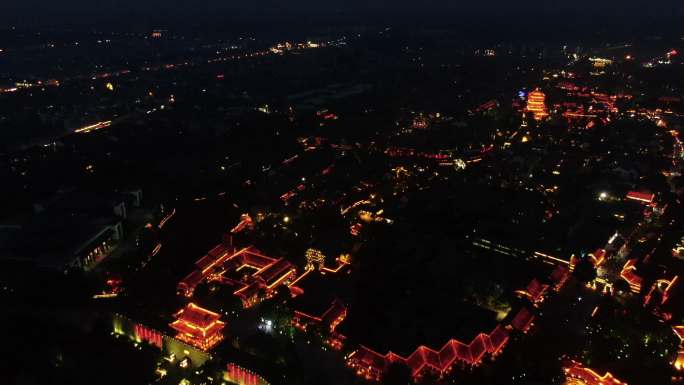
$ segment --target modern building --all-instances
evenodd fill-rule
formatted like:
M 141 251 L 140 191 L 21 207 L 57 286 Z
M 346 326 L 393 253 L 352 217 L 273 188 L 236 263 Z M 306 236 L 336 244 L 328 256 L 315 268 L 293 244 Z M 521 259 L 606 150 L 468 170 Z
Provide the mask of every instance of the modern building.
M 10 260 L 26 262 L 38 268 L 62 271 L 66 273 L 75 270 L 87 270 L 105 258 L 115 249 L 123 235 L 122 222 L 113 218 L 90 221 L 78 218 L 70 218 L 60 222 L 44 221 L 44 218 L 39 218 L 21 227 L 16 228 L 0 248 L 0 258 Z
M 33 212 L 27 219 L 6 228 L 4 239 L 0 244 L 0 258 L 27 262 L 39 268 L 44 268 L 67 272 L 74 270 L 88 270 L 107 257 L 118 245 L 124 235 L 123 224 L 128 215 L 128 208 L 140 206 L 143 191 L 137 190 L 132 192 L 122 193 L 101 193 L 73 191 L 59 193 L 48 199 L 34 203 Z

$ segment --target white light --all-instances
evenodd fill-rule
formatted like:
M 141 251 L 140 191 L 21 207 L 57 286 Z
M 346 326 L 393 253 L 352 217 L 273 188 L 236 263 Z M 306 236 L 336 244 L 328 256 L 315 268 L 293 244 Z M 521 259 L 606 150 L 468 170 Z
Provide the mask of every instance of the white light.
M 619 234 L 616 232 L 608 241 L 609 244 L 611 244 L 615 241 Z

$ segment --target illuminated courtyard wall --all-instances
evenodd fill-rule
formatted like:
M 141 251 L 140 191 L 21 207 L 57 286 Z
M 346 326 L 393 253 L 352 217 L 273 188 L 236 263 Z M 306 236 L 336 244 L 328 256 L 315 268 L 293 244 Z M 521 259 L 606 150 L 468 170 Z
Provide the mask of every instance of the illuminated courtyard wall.
M 119 314 L 113 314 L 112 319 L 113 332 L 119 335 L 127 336 L 132 340 L 139 343 L 147 343 L 160 349 L 163 355 L 167 355 L 175 354 L 177 359 L 189 358 L 193 368 L 198 368 L 211 358 L 209 354 L 193 347 L 162 332 L 136 322 L 126 317 Z
M 256 373 L 253 372 L 234 363 L 229 363 L 226 368 L 226 371 L 224 376 L 224 380 L 234 384 L 241 385 L 270 385 L 265 379 Z

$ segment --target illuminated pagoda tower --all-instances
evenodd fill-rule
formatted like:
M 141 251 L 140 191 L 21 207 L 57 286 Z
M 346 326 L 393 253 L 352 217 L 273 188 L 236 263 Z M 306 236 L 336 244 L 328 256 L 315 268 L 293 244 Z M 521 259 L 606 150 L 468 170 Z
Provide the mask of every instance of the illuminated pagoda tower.
M 527 106 L 526 110 L 532 113 L 536 120 L 540 120 L 548 115 L 547 109 L 545 103 L 545 94 L 538 89 L 528 93 Z
M 223 339 L 223 330 L 225 326 L 224 322 L 220 321 L 220 315 L 196 305 L 194 303 L 190 303 L 173 315 L 176 320 L 169 325 L 178 332 L 176 338 L 200 349 L 206 351 L 210 349 Z

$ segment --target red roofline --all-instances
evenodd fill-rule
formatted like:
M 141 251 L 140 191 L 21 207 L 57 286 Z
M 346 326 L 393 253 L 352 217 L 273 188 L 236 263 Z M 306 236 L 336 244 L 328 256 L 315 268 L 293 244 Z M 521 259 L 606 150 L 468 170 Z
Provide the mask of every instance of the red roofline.
M 384 355 L 360 344 L 361 357 L 349 356 L 351 366 L 364 364 L 373 370 L 382 371 L 391 363 L 400 363 L 409 367 L 413 376 L 418 376 L 424 367 L 428 366 L 439 372 L 446 372 L 456 363 L 460 361 L 472 365 L 478 364 L 486 354 L 497 355 L 509 338 L 508 332 L 502 325 L 498 325 L 490 334 L 480 333 L 467 345 L 455 339 L 450 339 L 438 352 L 424 345 L 420 345 L 409 356 L 405 358 L 391 351 Z M 376 362 L 372 364 L 363 361 L 369 354 Z

